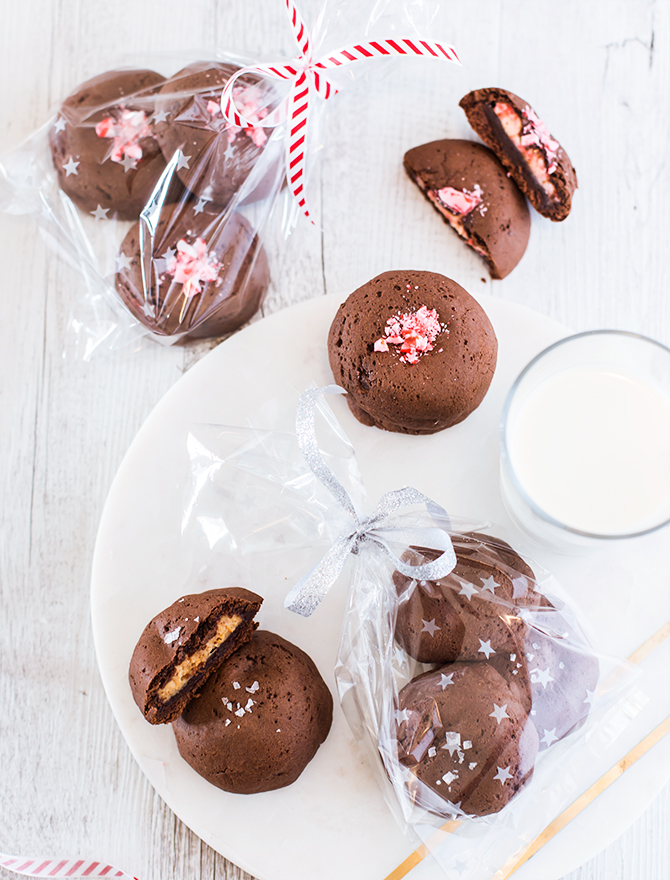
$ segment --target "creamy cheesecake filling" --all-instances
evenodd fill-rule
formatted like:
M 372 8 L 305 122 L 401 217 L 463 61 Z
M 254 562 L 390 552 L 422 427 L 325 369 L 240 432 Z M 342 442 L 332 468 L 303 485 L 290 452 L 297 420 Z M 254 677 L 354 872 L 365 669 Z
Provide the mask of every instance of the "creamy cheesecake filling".
M 496 102 L 492 108 L 506 135 L 522 155 L 534 177 L 551 199 L 555 196 L 555 187 L 550 177 L 558 168 L 557 160 L 559 144 L 550 134 L 544 125 L 531 108 L 527 106 L 521 114 L 510 104 L 503 102 Z
M 204 645 L 176 665 L 171 677 L 157 692 L 158 701 L 166 702 L 182 689 L 193 675 L 207 660 L 218 647 L 228 638 L 232 635 L 244 619 L 240 615 L 223 616 L 218 622 L 215 632 Z

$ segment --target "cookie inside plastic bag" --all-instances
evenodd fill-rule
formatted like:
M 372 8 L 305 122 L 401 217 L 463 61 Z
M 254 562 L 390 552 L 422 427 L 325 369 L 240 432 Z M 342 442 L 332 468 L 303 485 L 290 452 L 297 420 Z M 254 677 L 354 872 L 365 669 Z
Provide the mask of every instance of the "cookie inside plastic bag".
M 432 665 L 434 671 L 421 672 L 398 692 L 398 761 L 444 802 L 443 807 L 430 796 L 428 808 L 446 815 L 454 804 L 465 814 L 481 816 L 500 811 L 531 778 L 537 754 L 579 727 L 587 719 L 599 677 L 599 663 L 575 624 L 538 590 L 533 569 L 505 542 L 483 533 L 451 534 L 458 562 L 453 572 L 438 581 L 413 581 L 396 571 L 392 578 L 399 597 L 393 638 L 413 660 Z M 423 559 L 433 554 L 416 549 L 407 554 Z
M 516 552 L 498 527 L 451 519 L 446 526 L 456 555 L 456 566 L 445 576 L 435 579 L 419 579 L 393 568 L 373 552 L 354 565 L 336 672 L 341 705 L 355 735 L 366 741 L 369 760 L 388 803 L 402 827 L 422 841 L 434 840 L 436 827 L 443 832 L 433 854 L 448 877 L 457 856 L 468 852 L 466 878 L 491 877 L 488 872 L 555 819 L 557 805 L 582 789 L 579 773 L 571 768 L 592 751 L 604 749 L 619 732 L 611 718 L 637 712 L 630 664 L 594 650 L 567 599 L 550 573 Z M 402 551 L 402 561 L 422 565 L 440 552 L 414 543 Z
M 334 386 L 307 391 L 299 399 L 295 433 L 203 429 L 190 438 L 195 487 L 185 515 L 185 535 L 198 534 L 206 552 L 253 575 L 270 569 L 287 574 L 284 605 L 307 618 L 293 620 L 307 631 L 318 631 L 324 607 L 310 617 L 330 588 L 347 599 L 334 671 L 341 708 L 396 819 L 407 834 L 425 843 L 437 829 L 450 829 L 434 853 L 448 877 L 455 857 L 467 859 L 467 880 L 490 879 L 491 871 L 553 820 L 559 806 L 580 790 L 583 777 L 577 763 L 593 761 L 592 751 L 606 748 L 638 710 L 630 664 L 595 651 L 561 587 L 546 570 L 519 554 L 497 526 L 454 519 L 433 500 L 407 487 L 386 493 L 369 516 L 362 514 L 363 495 L 352 451 L 321 395 L 342 391 Z M 217 451 L 229 433 L 235 443 L 224 457 Z M 332 449 L 333 438 L 345 446 Z

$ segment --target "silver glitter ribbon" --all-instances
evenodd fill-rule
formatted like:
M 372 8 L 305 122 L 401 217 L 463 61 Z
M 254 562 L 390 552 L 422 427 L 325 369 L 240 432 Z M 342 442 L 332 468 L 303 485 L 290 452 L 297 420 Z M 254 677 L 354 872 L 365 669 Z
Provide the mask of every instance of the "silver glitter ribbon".
M 399 528 L 387 524 L 388 519 L 401 508 L 417 504 L 424 504 L 428 510 L 447 518 L 446 511 L 416 489 L 408 487 L 392 491 L 383 495 L 371 516 L 363 518 L 359 515 L 349 494 L 326 464 L 320 452 L 316 438 L 314 417 L 316 405 L 323 394 L 345 394 L 345 390 L 335 385 L 304 391 L 299 400 L 296 419 L 296 432 L 299 447 L 310 469 L 351 517 L 355 524 L 353 530 L 339 537 L 318 563 L 300 579 L 285 599 L 285 607 L 306 617 L 310 616 L 335 582 L 350 554 L 357 554 L 360 546 L 366 542 L 374 543 L 388 555 L 398 571 L 409 577 L 420 580 L 436 580 L 449 574 L 456 565 L 456 557 L 449 534 L 444 529 L 427 527 Z M 391 549 L 388 544 L 391 539 L 395 543 L 424 546 L 443 551 L 439 557 L 428 563 L 414 566 L 404 563 Z

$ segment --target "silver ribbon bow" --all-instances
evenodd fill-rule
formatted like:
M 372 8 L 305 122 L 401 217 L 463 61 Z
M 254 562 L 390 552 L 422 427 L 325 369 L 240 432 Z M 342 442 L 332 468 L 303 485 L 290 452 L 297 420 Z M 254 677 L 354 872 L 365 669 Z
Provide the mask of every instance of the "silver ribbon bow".
M 426 508 L 446 518 L 446 511 L 416 489 L 408 487 L 392 491 L 383 495 L 372 515 L 368 517 L 359 516 L 351 497 L 324 461 L 317 444 L 314 419 L 315 407 L 322 394 L 345 394 L 344 389 L 334 385 L 311 389 L 301 395 L 297 408 L 296 429 L 298 444 L 304 458 L 315 475 L 353 519 L 355 526 L 352 531 L 340 537 L 316 565 L 300 579 L 286 597 L 285 607 L 306 617 L 311 615 L 336 580 L 350 553 L 356 554 L 364 542 L 374 543 L 388 555 L 399 572 L 412 578 L 422 580 L 436 580 L 449 574 L 456 565 L 456 557 L 450 537 L 443 529 L 426 527 L 402 528 L 385 525 L 389 517 L 401 508 L 416 504 L 424 504 Z M 389 540 L 409 546 L 413 544 L 430 547 L 443 552 L 437 559 L 425 564 L 412 566 L 405 563 L 388 546 Z

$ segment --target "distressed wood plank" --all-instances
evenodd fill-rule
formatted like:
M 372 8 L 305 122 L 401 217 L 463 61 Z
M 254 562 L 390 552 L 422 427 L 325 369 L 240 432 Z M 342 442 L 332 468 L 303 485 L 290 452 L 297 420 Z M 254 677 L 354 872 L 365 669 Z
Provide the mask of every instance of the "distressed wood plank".
M 606 325 L 636 330 L 670 341 L 670 309 L 663 256 L 670 222 L 667 154 L 668 124 L 670 16 L 667 2 L 518 0 L 484 0 L 448 6 L 448 38 L 461 50 L 464 68 L 429 68 L 414 62 L 355 84 L 329 105 L 321 127 L 322 156 L 309 193 L 320 227 L 301 223 L 287 241 L 274 231 L 267 244 L 275 275 L 264 314 L 324 292 L 345 294 L 381 270 L 405 265 L 452 275 L 474 294 L 482 290 L 541 311 L 579 330 Z M 114 722 L 95 665 L 88 609 L 89 571 L 98 520 L 117 467 L 143 420 L 180 374 L 212 346 L 206 342 L 187 350 L 146 347 L 132 355 L 97 358 L 87 364 L 62 358 L 69 314 L 82 296 L 77 275 L 47 251 L 28 220 L 0 215 L 3 321 L 0 327 L 0 491 L 3 502 L 0 569 L 0 851 L 102 857 L 148 880 L 248 880 L 249 876 L 214 852 L 174 817 L 140 773 Z M 156 54 L 156 67 L 169 74 L 185 61 L 227 47 L 265 59 L 292 56 L 293 44 L 281 0 L 227 0 L 86 2 L 82 0 L 29 0 L 5 5 L 0 36 L 0 152 L 41 126 L 75 84 L 124 59 L 127 63 Z M 530 247 L 520 266 L 504 282 L 491 282 L 481 262 L 435 216 L 401 170 L 403 151 L 433 138 L 472 136 L 457 102 L 468 89 L 502 82 L 534 102 L 571 154 L 581 178 L 573 216 L 561 226 L 534 216 Z M 619 840 L 564 880 L 662 880 L 670 875 L 670 787 Z M 306 20 L 320 7 L 318 0 L 302 0 Z

